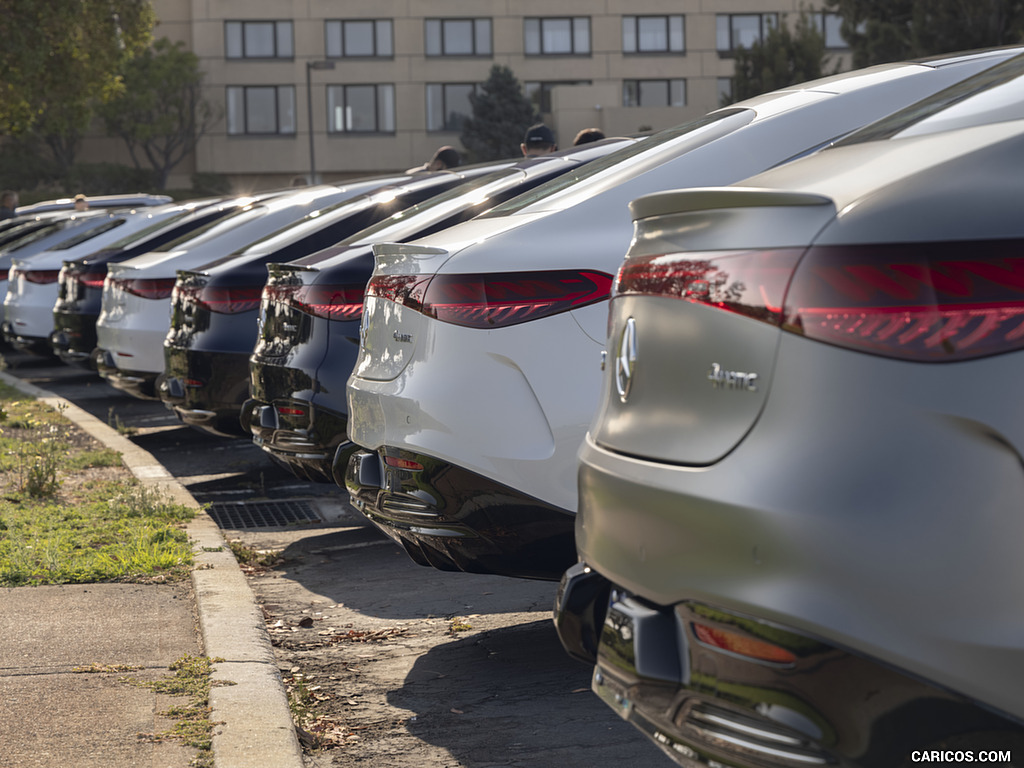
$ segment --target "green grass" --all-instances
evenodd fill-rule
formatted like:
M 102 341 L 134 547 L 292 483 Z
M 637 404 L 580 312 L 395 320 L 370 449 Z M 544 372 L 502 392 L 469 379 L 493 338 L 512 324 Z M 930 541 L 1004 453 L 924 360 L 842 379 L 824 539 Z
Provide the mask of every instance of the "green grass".
M 60 413 L 0 382 L 0 586 L 12 586 L 113 581 L 150 581 L 186 577 L 192 564 L 192 549 L 182 525 L 194 516 L 194 510 L 165 500 L 124 473 L 104 471 L 122 465 L 118 452 L 101 448 L 77 431 Z

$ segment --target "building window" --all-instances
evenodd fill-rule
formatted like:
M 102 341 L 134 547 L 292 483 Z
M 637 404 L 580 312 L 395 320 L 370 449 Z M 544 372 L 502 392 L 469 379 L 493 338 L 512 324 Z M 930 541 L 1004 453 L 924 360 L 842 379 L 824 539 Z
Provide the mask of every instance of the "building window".
M 766 13 L 764 14 L 720 14 L 716 16 L 716 48 L 721 53 L 731 53 L 741 46 L 747 50 L 764 39 L 770 29 L 777 27 L 778 23 L 778 13 Z
M 823 36 L 826 49 L 845 49 L 850 47 L 841 34 L 842 17 L 838 14 L 826 12 L 815 12 L 812 17 L 817 27 Z
M 293 34 L 293 23 L 289 21 L 225 21 L 225 43 L 226 57 L 230 59 L 251 58 L 265 59 L 278 58 L 290 59 L 294 57 Z
M 538 112 L 545 113 L 552 113 L 551 91 L 554 87 L 560 86 L 591 85 L 593 81 L 587 80 L 577 80 L 575 81 L 536 81 L 524 83 L 524 92 L 526 96 L 533 104 Z
M 379 20 L 329 20 L 325 22 L 325 50 L 327 58 L 356 57 L 393 57 L 393 23 L 389 18 Z
M 390 84 L 367 84 L 365 85 L 333 85 L 327 87 L 328 119 L 328 132 L 333 133 L 393 133 L 395 129 L 395 107 L 394 86 Z
M 556 18 L 552 17 L 524 19 L 524 47 L 526 55 L 587 55 L 591 54 L 590 39 L 590 17 Z
M 443 84 L 427 84 L 426 91 L 427 131 L 439 131 L 460 132 L 465 119 L 473 114 L 469 95 L 476 93 L 477 85 L 469 83 L 447 83 Z
M 623 53 L 685 53 L 685 35 L 684 18 L 681 14 L 670 16 L 622 16 Z
M 261 135 L 296 134 L 295 107 L 295 86 L 228 86 L 227 91 L 227 130 L 229 135 Z
M 492 27 L 491 20 L 487 18 L 478 19 L 426 19 L 425 24 L 425 51 L 427 56 L 492 56 Z
M 686 79 L 644 79 L 642 80 L 624 80 L 623 85 L 623 106 L 630 107 L 682 107 L 686 105 Z

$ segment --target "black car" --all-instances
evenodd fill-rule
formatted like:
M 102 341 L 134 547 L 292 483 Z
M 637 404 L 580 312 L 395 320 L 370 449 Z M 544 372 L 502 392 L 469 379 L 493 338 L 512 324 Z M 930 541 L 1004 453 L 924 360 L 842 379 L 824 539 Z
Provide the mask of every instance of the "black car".
M 251 197 L 220 200 L 208 200 L 188 202 L 180 205 L 180 211 L 169 219 L 160 220 L 149 229 L 134 234 L 124 240 L 83 258 L 65 262 L 58 276 L 59 292 L 54 307 L 54 330 L 49 339 L 55 353 L 64 363 L 92 366 L 91 354 L 96 347 L 96 321 L 100 313 L 103 286 L 108 264 L 123 261 L 150 251 L 227 216 L 252 201 Z
M 387 217 L 489 171 L 493 166 L 461 168 L 454 172 L 415 175 L 351 199 L 325 211 L 316 212 L 239 251 L 193 270 L 179 270 L 172 299 L 171 326 L 164 342 L 165 372 L 156 385 L 160 398 L 184 423 L 218 435 L 239 436 L 246 434 L 239 422 L 239 412 L 248 395 L 249 358 L 257 337 L 260 298 L 267 278 L 266 265 L 271 262 L 291 261 L 323 249 Z
M 264 297 L 262 329 L 250 362 L 252 399 L 243 406 L 240 419 L 258 444 L 275 460 L 302 478 L 326 482 L 337 481 L 331 470 L 336 454 L 348 452 L 345 384 L 355 362 L 364 290 L 374 268 L 372 245 L 378 242 L 406 242 L 428 235 L 484 213 L 497 204 L 624 146 L 622 138 L 610 140 L 523 162 L 460 187 L 352 237 L 333 248 L 287 264 L 272 264 Z

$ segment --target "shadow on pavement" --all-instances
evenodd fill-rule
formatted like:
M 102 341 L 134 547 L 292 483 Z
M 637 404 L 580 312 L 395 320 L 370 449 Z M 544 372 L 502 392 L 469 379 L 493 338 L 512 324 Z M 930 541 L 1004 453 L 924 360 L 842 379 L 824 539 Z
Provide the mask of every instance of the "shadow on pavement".
M 672 764 L 635 729 L 621 720 L 590 691 L 590 668 L 567 659 L 549 619 L 482 632 L 477 636 L 437 646 L 417 660 L 401 688 L 388 692 L 388 702 L 397 709 L 416 713 L 405 726 L 414 737 L 447 750 L 466 767 L 493 765 L 497 756 L 504 758 L 500 765 L 563 768 L 572 766 L 623 765 L 668 766 Z

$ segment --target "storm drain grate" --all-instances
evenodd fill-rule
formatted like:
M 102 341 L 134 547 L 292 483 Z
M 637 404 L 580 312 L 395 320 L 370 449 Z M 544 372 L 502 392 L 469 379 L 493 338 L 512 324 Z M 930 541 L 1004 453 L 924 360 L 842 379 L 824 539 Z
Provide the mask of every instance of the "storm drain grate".
M 282 527 L 321 522 L 312 504 L 303 500 L 280 500 L 276 501 L 244 502 L 221 502 L 211 504 L 207 511 L 221 529 L 234 530 L 252 528 Z

